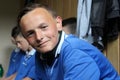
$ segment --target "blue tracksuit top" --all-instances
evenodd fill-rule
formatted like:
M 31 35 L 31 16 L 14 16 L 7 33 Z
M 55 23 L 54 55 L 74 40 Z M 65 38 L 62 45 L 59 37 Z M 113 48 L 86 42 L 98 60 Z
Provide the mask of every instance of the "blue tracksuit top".
M 52 66 L 49 66 L 41 61 L 39 56 L 38 55 L 39 53 L 36 54 L 36 74 L 38 79 L 35 80 L 120 80 L 118 73 L 116 71 L 112 65 L 104 55 L 96 48 L 90 44 L 85 41 L 81 40 L 76 37 L 72 35 L 66 35 L 63 31 L 62 33 L 62 38 L 61 36 L 60 42 L 57 48 L 55 56 L 56 56 L 56 58 Z
M 16 72 L 17 72 L 21 62 L 21 58 L 26 54 L 22 51 L 20 49 L 19 51 L 17 47 L 16 49 L 12 51 L 9 64 L 8 70 L 6 74 L 6 77 L 8 77 L 15 73 Z
M 15 80 L 21 80 L 26 77 L 28 77 L 32 79 L 32 80 L 36 79 L 35 70 L 35 54 L 36 50 L 34 49 L 33 49 L 28 53 L 32 53 L 28 55 L 24 55 L 21 60 L 21 64 L 18 70 Z

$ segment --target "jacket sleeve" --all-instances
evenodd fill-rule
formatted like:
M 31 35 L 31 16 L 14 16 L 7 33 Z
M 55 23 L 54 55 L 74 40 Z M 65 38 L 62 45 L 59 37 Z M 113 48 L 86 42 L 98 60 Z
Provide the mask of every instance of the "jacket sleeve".
M 66 51 L 69 53 L 66 53 L 65 57 L 64 55 L 64 63 L 63 61 L 64 65 L 63 68 L 64 66 L 65 77 L 64 75 L 64 80 L 99 80 L 100 78 L 100 72 L 98 67 L 96 63 L 89 55 L 82 51 L 75 49 L 71 51 Z
M 29 72 L 27 77 L 31 78 L 32 80 L 36 79 L 35 70 L 35 66 L 31 67 L 31 68 Z

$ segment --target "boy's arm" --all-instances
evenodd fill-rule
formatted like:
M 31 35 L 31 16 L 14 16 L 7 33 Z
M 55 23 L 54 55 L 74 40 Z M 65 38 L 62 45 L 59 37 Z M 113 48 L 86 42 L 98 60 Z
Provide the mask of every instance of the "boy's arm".
M 30 70 L 28 74 L 23 80 L 35 80 L 36 79 L 35 70 L 35 66 L 33 66 Z
M 27 77 L 24 78 L 24 79 L 21 80 L 33 80 L 31 78 Z
M 1 80 L 14 80 L 15 76 L 16 78 L 16 73 L 12 74 L 11 76 L 7 77 L 4 76 L 2 79 L 0 79 Z

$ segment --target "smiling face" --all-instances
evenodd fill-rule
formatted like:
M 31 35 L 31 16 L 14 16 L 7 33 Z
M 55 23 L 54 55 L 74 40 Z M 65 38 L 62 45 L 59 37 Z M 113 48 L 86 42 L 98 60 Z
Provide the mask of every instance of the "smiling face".
M 51 14 L 46 10 L 43 8 L 37 8 L 29 12 L 22 17 L 20 21 L 20 26 L 23 34 L 28 41 L 38 52 L 45 53 L 52 50 L 57 44 L 58 42 L 59 35 L 58 31 L 61 31 L 62 29 L 62 21 L 60 17 L 59 16 L 55 18 L 53 18 Z

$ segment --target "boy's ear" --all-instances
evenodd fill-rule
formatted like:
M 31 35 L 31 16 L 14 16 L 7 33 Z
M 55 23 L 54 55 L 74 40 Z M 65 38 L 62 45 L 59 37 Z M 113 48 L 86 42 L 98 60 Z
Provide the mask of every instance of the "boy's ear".
M 62 18 L 59 16 L 56 17 L 57 27 L 58 31 L 61 31 L 62 29 Z

